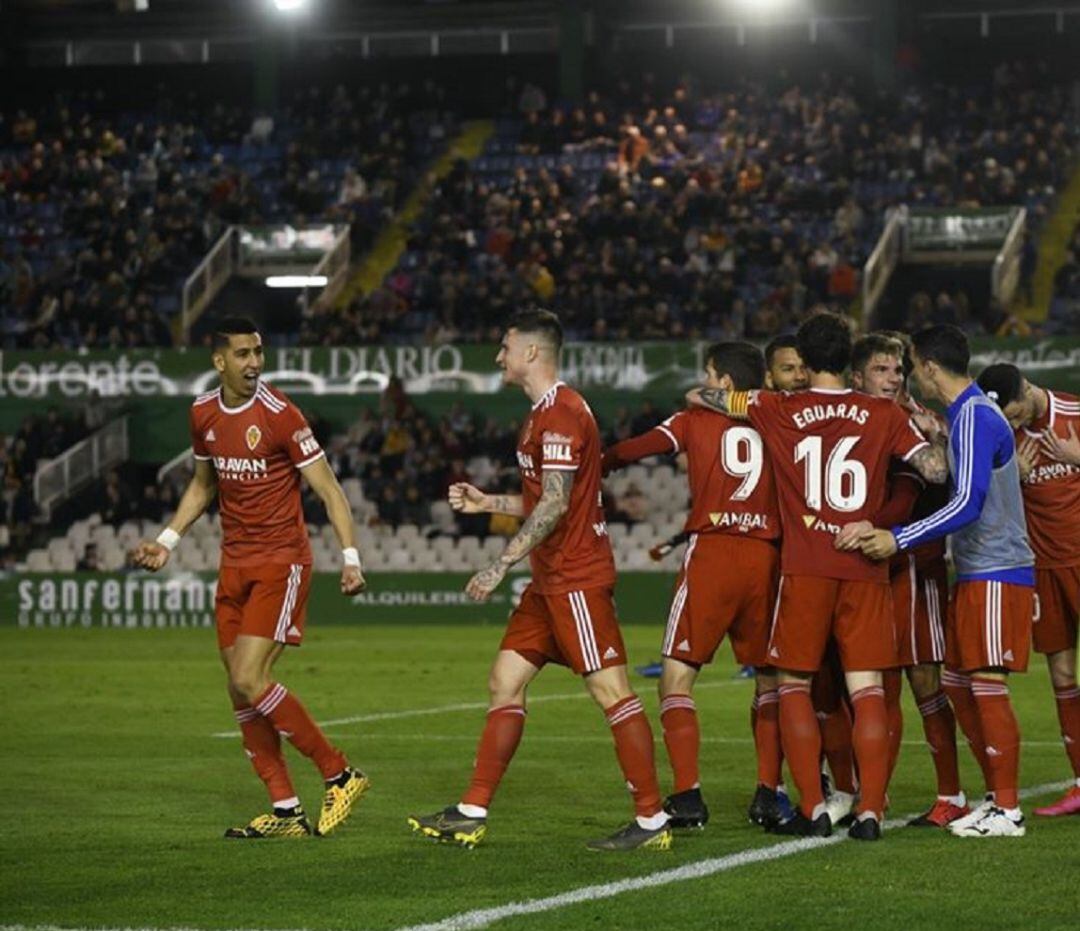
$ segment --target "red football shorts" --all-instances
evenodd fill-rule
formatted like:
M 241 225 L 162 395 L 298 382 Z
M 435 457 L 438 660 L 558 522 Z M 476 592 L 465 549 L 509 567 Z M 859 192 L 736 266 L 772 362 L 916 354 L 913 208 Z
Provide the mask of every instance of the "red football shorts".
M 607 667 L 627 664 L 626 652 L 616 617 L 613 590 L 607 587 L 557 594 L 539 594 L 530 583 L 522 595 L 520 603 L 511 616 L 499 649 L 518 652 L 531 662 L 553 662 L 570 667 L 576 674 L 585 675 Z
M 888 582 L 831 579 L 822 577 L 782 575 L 768 654 L 770 664 L 786 670 L 811 673 L 820 669 L 829 635 L 835 638 L 842 666 L 847 671 L 865 671 L 892 668 L 898 664 L 890 586 Z
M 1080 566 L 1036 569 L 1036 589 L 1037 599 L 1032 628 L 1034 650 L 1043 654 L 1050 654 L 1069 649 L 1076 649 L 1078 641 L 1078 616 L 1080 612 Z
M 717 533 L 691 535 L 677 580 L 662 647 L 662 654 L 698 666 L 709 663 L 726 634 L 730 636 L 735 657 L 741 665 L 768 665 L 767 647 L 778 582 L 779 552 L 776 545 L 761 539 Z
M 222 567 L 218 579 L 215 602 L 218 644 L 223 649 L 232 646 L 240 634 L 265 638 L 289 645 L 298 646 L 302 640 L 306 618 L 306 605 L 311 582 L 312 566 L 297 564 L 270 564 L 256 567 Z
M 1035 590 L 1031 587 L 993 581 L 959 581 L 955 587 L 949 609 L 950 622 L 947 627 L 946 665 L 961 672 L 995 668 L 1002 668 L 1021 673 L 1027 668 L 1035 603 Z
M 946 645 L 945 624 L 948 602 L 947 568 L 942 561 L 925 568 L 917 568 L 915 557 L 908 553 L 906 570 L 895 573 L 890 580 L 899 657 L 899 664 L 904 667 L 922 664 L 942 663 L 945 657 Z

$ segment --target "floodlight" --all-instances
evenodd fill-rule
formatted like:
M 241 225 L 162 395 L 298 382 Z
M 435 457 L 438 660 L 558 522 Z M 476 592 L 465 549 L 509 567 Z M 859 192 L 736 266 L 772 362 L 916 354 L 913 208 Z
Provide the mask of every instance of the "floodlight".
M 285 13 L 292 13 L 300 11 L 308 5 L 308 0 L 272 0 L 273 6 L 278 12 Z
M 267 287 L 274 288 L 289 288 L 322 287 L 328 283 L 328 277 L 324 275 L 280 275 L 267 277 L 264 282 Z

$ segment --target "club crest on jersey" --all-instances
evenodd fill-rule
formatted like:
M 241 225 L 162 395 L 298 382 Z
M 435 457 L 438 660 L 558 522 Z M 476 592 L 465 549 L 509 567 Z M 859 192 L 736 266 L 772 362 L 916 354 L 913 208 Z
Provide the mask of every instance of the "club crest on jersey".
M 262 437 L 262 433 L 258 426 L 253 424 L 248 427 L 245 436 L 246 444 L 250 450 L 254 451 L 258 445 Z

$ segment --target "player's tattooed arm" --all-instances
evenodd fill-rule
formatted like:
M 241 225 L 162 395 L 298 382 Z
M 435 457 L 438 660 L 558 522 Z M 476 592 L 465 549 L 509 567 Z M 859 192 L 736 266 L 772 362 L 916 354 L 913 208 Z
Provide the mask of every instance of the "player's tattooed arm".
M 501 494 L 499 495 L 488 495 L 488 510 L 493 513 L 504 514 L 512 516 L 523 516 L 523 499 L 521 495 L 513 495 Z
M 568 509 L 574 478 L 573 471 L 555 470 L 543 470 L 542 495 L 533 510 L 497 560 L 489 566 L 475 574 L 466 586 L 466 593 L 476 601 L 485 601 L 499 584 L 509 569 L 526 556 L 541 542 L 550 535 Z
M 552 532 L 569 507 L 575 472 L 567 470 L 544 469 L 542 475 L 542 494 L 536 505 L 515 536 L 508 544 L 498 561 L 507 570 L 523 558 Z
M 932 444 L 918 450 L 908 461 L 927 481 L 936 484 L 943 484 L 948 478 L 948 469 L 945 446 Z
M 699 387 L 687 392 L 685 399 L 688 406 L 702 408 L 725 414 L 730 417 L 738 419 L 748 419 L 747 407 L 750 397 L 750 392 L 744 391 L 730 391 L 726 389 L 718 388 Z

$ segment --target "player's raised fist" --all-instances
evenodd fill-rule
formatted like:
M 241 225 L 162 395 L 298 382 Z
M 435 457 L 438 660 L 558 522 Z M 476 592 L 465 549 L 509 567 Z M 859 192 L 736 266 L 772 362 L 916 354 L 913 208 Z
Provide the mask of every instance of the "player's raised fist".
M 131 553 L 131 561 L 137 566 L 152 571 L 156 571 L 162 568 L 168 560 L 170 552 L 166 547 L 156 541 L 140 541 Z
M 366 586 L 366 581 L 360 568 L 355 566 L 346 565 L 342 570 L 341 581 L 341 591 L 343 595 L 350 596 L 358 594 L 365 590 Z
M 448 501 L 453 510 L 464 513 L 480 513 L 484 511 L 487 495 L 469 483 L 455 483 L 448 488 Z

